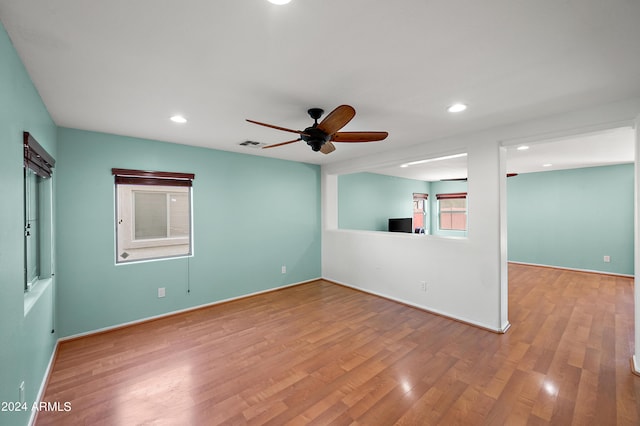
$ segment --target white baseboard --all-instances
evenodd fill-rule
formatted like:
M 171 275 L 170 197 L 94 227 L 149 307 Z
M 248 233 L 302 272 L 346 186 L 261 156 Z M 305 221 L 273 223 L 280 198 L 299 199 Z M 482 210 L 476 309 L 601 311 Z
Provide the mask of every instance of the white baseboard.
M 631 363 L 632 373 L 636 375 L 640 376 L 640 365 L 638 362 L 638 358 L 637 360 L 636 355 L 633 355 L 631 359 Z
M 623 277 L 634 278 L 634 275 L 617 273 L 613 272 L 603 271 L 584 269 L 565 267 L 561 266 L 541 264 L 531 263 L 516 261 L 508 261 L 508 263 L 524 265 L 529 266 L 536 266 L 548 268 L 566 270 L 580 272 L 601 274 L 604 275 L 618 276 Z
M 457 321 L 484 329 L 495 333 L 504 334 L 510 327 L 509 321 L 500 328 L 496 328 L 480 322 L 459 316 L 454 315 L 435 309 L 430 308 L 399 298 L 394 297 L 381 293 L 362 288 L 330 278 L 323 278 L 324 280 L 348 287 L 360 291 L 390 300 L 414 307 L 418 309 Z
M 46 369 L 44 373 L 43 378 L 41 382 L 39 390 L 33 403 L 41 401 L 45 391 L 49 376 L 51 372 L 55 358 L 56 358 L 58 346 L 60 340 L 58 339 L 55 344 L 52 352 Z M 38 410 L 31 410 L 31 415 L 29 419 L 28 425 L 31 426 L 34 424 Z
M 263 290 L 226 299 L 216 301 L 179 310 L 167 312 L 165 313 L 128 322 L 110 326 L 62 337 L 57 340 L 61 342 L 113 330 L 142 323 L 149 321 L 166 317 L 207 307 L 213 306 L 224 303 L 275 291 L 308 283 L 322 279 L 319 277 L 312 279 L 303 281 Z

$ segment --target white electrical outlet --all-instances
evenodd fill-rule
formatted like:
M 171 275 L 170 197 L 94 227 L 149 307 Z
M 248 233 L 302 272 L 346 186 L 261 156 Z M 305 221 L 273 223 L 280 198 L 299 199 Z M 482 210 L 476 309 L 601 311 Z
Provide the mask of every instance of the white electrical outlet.
M 165 288 L 158 288 L 158 298 L 162 298 L 165 297 Z
M 426 292 L 427 290 L 427 282 L 425 281 L 420 281 L 421 291 Z
M 609 255 L 605 255 L 603 259 L 604 262 L 606 263 L 610 263 L 611 260 Z
M 286 274 L 286 265 L 283 265 L 281 268 L 281 272 L 282 274 Z

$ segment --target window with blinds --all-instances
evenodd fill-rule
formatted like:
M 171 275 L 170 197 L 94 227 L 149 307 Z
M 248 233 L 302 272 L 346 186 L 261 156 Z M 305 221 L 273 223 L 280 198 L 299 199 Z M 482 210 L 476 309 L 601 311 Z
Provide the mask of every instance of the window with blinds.
M 36 140 L 29 132 L 23 132 L 24 168 L 23 196 L 24 226 L 24 290 L 28 291 L 41 279 L 51 277 L 51 231 L 52 207 L 51 198 L 53 192 L 51 182 L 55 160 Z
M 448 194 L 436 194 L 438 205 L 439 229 L 444 230 L 454 230 L 467 231 L 467 193 L 450 193 Z
M 111 173 L 115 176 L 116 194 L 116 262 L 119 263 L 184 256 L 192 255 L 192 225 L 191 202 L 192 182 L 195 176 L 188 173 L 158 172 L 114 168 Z

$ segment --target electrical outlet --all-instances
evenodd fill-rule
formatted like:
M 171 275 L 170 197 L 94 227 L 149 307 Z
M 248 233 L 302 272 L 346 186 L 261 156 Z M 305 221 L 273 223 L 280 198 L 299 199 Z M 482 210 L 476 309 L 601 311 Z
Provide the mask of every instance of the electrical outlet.
M 165 288 L 158 288 L 158 296 L 156 297 L 160 298 L 164 298 L 165 296 Z
M 421 291 L 426 292 L 427 290 L 427 282 L 425 281 L 420 281 L 420 284 L 421 288 L 420 286 Z
M 281 272 L 282 274 L 286 274 L 286 265 L 283 265 L 281 268 Z
M 611 260 L 609 255 L 605 255 L 603 259 L 604 262 L 606 263 L 610 263 Z

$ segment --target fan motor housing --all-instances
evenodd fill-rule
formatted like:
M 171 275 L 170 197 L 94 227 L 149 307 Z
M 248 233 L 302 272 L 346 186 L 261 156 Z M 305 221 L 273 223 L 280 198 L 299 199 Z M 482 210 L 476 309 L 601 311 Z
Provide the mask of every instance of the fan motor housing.
M 309 127 L 304 130 L 304 133 L 299 136 L 311 147 L 313 151 L 319 151 L 325 143 L 329 141 L 330 135 L 319 129 L 315 127 Z

